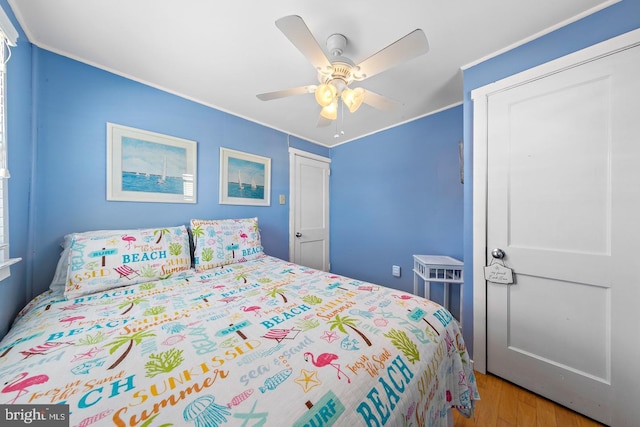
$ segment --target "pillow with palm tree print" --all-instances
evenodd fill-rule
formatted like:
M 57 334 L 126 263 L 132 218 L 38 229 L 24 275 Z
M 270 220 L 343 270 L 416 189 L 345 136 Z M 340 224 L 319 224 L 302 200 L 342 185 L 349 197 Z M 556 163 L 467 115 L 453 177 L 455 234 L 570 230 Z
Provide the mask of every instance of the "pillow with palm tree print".
M 240 262 L 244 262 L 264 255 L 260 237 L 257 218 L 248 218 L 244 219 L 204 220 L 192 219 L 190 223 L 194 246 L 194 264 L 196 271 L 200 272 L 217 267 Z
M 123 286 L 166 278 L 191 268 L 189 237 L 186 227 L 182 225 L 177 227 L 131 230 L 115 230 L 102 233 L 91 232 L 83 233 L 75 233 L 71 235 L 69 247 L 67 279 L 65 285 L 64 295 L 68 299 Z

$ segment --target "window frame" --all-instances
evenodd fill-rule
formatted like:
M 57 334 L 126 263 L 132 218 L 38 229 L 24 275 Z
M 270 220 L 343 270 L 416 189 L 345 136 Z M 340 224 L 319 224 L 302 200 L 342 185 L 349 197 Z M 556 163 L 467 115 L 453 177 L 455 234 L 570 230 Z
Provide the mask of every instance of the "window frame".
M 7 111 L 7 69 L 6 65 L 11 56 L 11 46 L 16 46 L 18 34 L 13 25 L 1 6 L 0 7 L 0 198 L 0 216 L 0 282 L 10 276 L 10 266 L 20 261 L 21 258 L 10 258 L 9 233 L 9 203 L 8 180 L 10 176 L 8 168 L 8 160 Z

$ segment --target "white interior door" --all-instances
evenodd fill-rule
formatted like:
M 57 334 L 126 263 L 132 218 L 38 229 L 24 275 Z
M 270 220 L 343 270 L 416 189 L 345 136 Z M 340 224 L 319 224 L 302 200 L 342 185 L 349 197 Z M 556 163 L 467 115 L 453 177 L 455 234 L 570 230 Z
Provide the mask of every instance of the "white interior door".
M 290 244 L 291 260 L 296 263 L 324 271 L 329 271 L 329 187 L 330 159 L 297 150 L 290 149 L 291 165 L 291 211 Z
M 636 425 L 639 366 L 638 319 L 633 313 L 638 300 L 639 286 L 637 263 L 640 234 L 640 58 L 640 47 L 636 46 L 540 77 L 495 93 L 488 98 L 487 149 L 487 234 L 486 259 L 490 262 L 493 248 L 503 249 L 505 265 L 514 270 L 516 283 L 509 285 L 487 282 L 487 370 L 606 424 Z

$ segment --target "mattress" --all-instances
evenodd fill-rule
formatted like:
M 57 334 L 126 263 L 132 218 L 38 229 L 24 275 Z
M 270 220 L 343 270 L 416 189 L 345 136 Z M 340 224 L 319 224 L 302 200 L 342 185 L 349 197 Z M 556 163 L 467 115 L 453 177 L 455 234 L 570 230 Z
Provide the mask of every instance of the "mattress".
M 199 273 L 193 269 L 167 279 L 150 281 L 66 299 L 61 292 L 48 291 L 34 299 L 20 312 L 8 334 L 0 341 L 0 402 L 16 404 L 68 404 L 70 426 L 332 426 L 433 426 L 448 425 L 451 407 L 469 416 L 479 396 L 471 364 L 458 324 L 446 309 L 431 301 L 401 291 L 301 266 L 266 255 Z

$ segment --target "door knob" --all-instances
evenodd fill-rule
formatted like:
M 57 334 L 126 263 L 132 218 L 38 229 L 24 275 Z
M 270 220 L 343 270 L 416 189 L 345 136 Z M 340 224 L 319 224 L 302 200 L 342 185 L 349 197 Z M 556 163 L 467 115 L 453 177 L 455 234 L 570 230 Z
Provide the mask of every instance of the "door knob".
M 498 248 L 494 248 L 491 253 L 493 258 L 498 259 L 502 259 L 504 258 L 506 254 L 505 253 L 502 249 Z
M 295 236 L 298 237 L 302 237 L 302 234 L 300 232 L 296 232 Z

